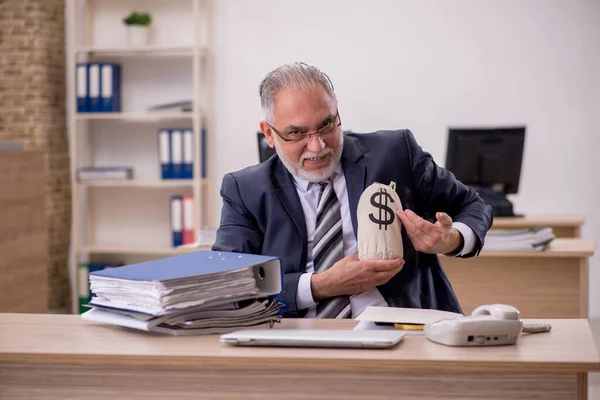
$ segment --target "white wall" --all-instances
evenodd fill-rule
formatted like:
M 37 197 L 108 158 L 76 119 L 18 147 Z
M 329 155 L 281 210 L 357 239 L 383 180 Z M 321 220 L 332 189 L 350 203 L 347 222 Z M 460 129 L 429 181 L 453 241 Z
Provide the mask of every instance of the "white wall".
M 600 212 L 593 201 L 600 198 L 600 158 L 596 154 L 600 146 L 600 3 L 596 0 L 388 0 L 307 0 L 300 2 L 288 0 L 213 0 L 212 31 L 213 107 L 213 131 L 209 133 L 209 224 L 218 225 L 221 202 L 218 192 L 223 174 L 258 162 L 255 134 L 260 116 L 258 85 L 265 74 L 279 64 L 300 60 L 318 66 L 330 76 L 336 88 L 345 129 L 359 131 L 410 128 L 424 148 L 431 152 L 440 165 L 444 165 L 447 126 L 454 125 L 527 124 L 527 137 L 520 192 L 514 199 L 518 213 L 584 213 L 588 219 L 582 233 L 585 238 L 600 238 Z M 126 109 L 143 109 L 146 105 L 189 97 L 189 77 L 178 64 L 168 67 L 168 77 L 149 65 L 162 67 L 166 60 L 144 66 L 144 61 L 128 60 L 126 68 L 145 73 L 127 80 L 133 87 L 124 97 Z M 128 5 L 132 9 L 149 9 L 155 14 L 156 43 L 190 43 L 189 1 L 171 2 L 136 0 Z M 117 0 L 97 2 L 96 24 L 92 34 L 97 44 L 121 44 L 125 33 L 120 21 L 128 6 Z M 97 162 L 123 161 L 127 154 L 103 145 L 128 129 L 155 130 L 156 126 L 117 126 L 104 124 L 111 132 L 95 138 Z M 600 256 L 592 258 L 590 278 L 590 315 L 600 318 Z M 157 229 L 137 239 L 155 243 L 167 239 L 159 236 L 166 217 L 153 217 Z M 134 162 L 145 165 L 157 162 L 142 157 L 156 152 L 141 149 Z M 158 76 L 152 92 L 144 92 L 143 77 Z M 119 143 L 131 151 L 132 142 L 124 137 Z M 156 169 L 139 167 L 156 175 Z M 148 208 L 148 215 L 155 215 L 154 208 Z M 154 143 L 154 134 L 144 144 Z M 103 232 L 115 236 L 107 227 Z M 110 201 L 103 207 L 112 209 Z
M 218 224 L 221 203 L 218 192 L 223 174 L 258 162 L 255 134 L 260 116 L 258 86 L 263 76 L 277 65 L 298 60 L 316 65 L 330 76 L 337 91 L 345 129 L 364 131 L 383 129 L 410 128 L 424 148 L 431 152 L 441 166 L 445 163 L 446 130 L 449 125 L 506 124 L 527 124 L 527 137 L 520 192 L 514 199 L 516 211 L 526 213 L 565 213 L 586 214 L 587 220 L 582 233 L 587 239 L 600 237 L 600 212 L 594 203 L 600 198 L 600 156 L 600 115 L 600 1 L 534 0 L 444 0 L 406 1 L 310 0 L 299 2 L 275 0 L 219 0 L 213 2 L 214 131 L 210 137 L 211 223 Z M 590 312 L 592 316 L 600 317 L 600 259 L 597 255 L 591 262 Z

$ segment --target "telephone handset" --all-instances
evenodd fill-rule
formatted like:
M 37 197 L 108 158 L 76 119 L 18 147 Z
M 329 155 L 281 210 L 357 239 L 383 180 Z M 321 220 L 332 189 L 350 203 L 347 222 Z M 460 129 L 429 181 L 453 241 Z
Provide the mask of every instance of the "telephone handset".
M 424 330 L 426 337 L 434 342 L 450 346 L 490 346 L 515 344 L 521 332 L 548 332 L 551 326 L 542 324 L 538 325 L 524 325 L 519 316 L 519 310 L 512 306 L 503 304 L 490 304 L 477 307 L 470 316 L 442 320 L 426 324 Z
M 512 306 L 503 304 L 492 304 L 488 305 L 483 305 L 476 308 L 472 311 L 471 316 L 488 315 L 494 318 L 498 319 L 515 320 L 519 320 L 519 310 Z

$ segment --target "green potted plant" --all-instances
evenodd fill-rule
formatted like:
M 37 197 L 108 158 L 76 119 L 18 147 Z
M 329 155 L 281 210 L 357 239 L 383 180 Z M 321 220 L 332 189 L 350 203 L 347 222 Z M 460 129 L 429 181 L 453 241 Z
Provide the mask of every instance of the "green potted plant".
M 150 14 L 146 12 L 141 12 L 133 11 L 126 17 L 122 19 L 127 28 L 127 41 L 130 46 L 142 46 L 148 44 L 150 26 L 152 21 L 152 18 Z

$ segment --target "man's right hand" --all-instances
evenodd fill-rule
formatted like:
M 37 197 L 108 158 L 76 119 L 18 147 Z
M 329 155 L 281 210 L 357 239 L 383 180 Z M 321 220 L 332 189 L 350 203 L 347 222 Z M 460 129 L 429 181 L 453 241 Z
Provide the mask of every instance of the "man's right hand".
M 317 302 L 323 299 L 343 295 L 349 295 L 357 293 L 362 293 L 375 287 L 386 283 L 401 270 L 404 264 L 404 260 L 399 258 L 392 260 L 358 260 L 358 255 L 354 254 L 345 257 L 323 272 L 313 274 L 311 278 L 311 287 L 313 298 Z

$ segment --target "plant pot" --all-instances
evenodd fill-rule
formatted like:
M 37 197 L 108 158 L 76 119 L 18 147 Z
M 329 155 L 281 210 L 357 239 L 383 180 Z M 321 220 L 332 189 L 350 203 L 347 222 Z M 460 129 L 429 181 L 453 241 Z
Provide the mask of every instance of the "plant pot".
M 130 46 L 143 46 L 148 44 L 149 42 L 150 28 L 145 26 L 135 25 L 128 25 L 127 28 L 127 44 Z

